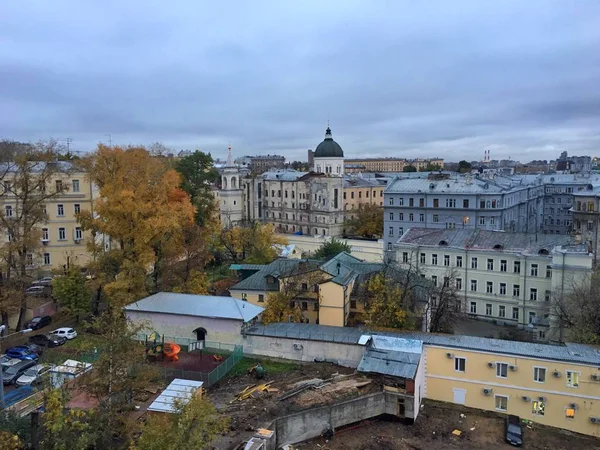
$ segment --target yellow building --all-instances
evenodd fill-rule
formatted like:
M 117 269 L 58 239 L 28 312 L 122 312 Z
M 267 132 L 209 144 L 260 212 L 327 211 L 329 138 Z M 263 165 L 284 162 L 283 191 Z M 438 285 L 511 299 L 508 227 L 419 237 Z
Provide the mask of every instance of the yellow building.
M 358 210 L 361 204 L 371 204 L 379 206 L 383 206 L 383 192 L 385 188 L 385 184 L 378 181 L 365 179 L 357 177 L 349 178 L 347 177 L 344 182 L 343 201 L 346 220 L 351 216 L 353 210 Z
M 455 403 L 475 408 L 511 414 L 542 424 L 600 437 L 600 349 L 589 346 L 574 344 L 556 346 L 462 336 L 458 337 L 431 336 L 425 339 L 426 383 L 426 398 Z
M 365 172 L 402 172 L 405 166 L 414 166 L 418 170 L 424 170 L 429 166 L 437 166 L 442 170 L 444 166 L 444 160 L 441 158 L 431 158 L 427 159 L 419 158 L 415 159 L 395 158 L 360 158 L 356 159 L 345 159 L 344 164 L 344 170 L 346 173 Z
M 63 192 L 45 202 L 47 221 L 38 225 L 40 231 L 41 243 L 35 252 L 27 255 L 27 261 L 28 269 L 37 274 L 45 274 L 57 269 L 62 269 L 67 265 L 74 265 L 83 266 L 89 263 L 91 256 L 86 247 L 86 243 L 91 237 L 90 231 L 84 232 L 78 222 L 77 214 L 82 211 L 91 210 L 94 194 L 92 184 L 84 172 L 73 167 L 70 163 L 60 162 L 60 168 L 48 182 L 47 189 L 56 189 Z M 19 210 L 16 197 L 7 187 L 11 182 L 11 176 L 10 172 L 3 177 L 4 193 L 0 198 L 0 206 L 5 217 L 10 217 Z

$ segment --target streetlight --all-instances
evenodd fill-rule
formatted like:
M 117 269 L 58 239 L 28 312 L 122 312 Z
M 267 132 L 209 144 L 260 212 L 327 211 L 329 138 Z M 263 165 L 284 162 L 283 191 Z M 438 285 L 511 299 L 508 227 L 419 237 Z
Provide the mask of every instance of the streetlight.
M 6 329 L 6 325 L 0 325 L 0 354 L 2 353 L 1 342 L 2 344 L 2 339 L 19 334 L 25 334 L 30 332 L 34 330 L 28 328 L 2 337 L 2 335 Z M 4 393 L 4 386 L 3 378 L 0 382 L 0 410 L 3 410 L 5 408 Z

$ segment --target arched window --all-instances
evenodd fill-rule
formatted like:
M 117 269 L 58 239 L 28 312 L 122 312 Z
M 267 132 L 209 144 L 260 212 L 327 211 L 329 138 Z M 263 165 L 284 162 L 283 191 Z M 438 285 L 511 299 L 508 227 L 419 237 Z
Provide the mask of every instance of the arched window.
M 227 189 L 227 179 L 226 177 L 222 177 L 222 183 L 223 189 Z
M 236 177 L 232 177 L 231 180 L 231 185 L 232 189 L 236 189 Z

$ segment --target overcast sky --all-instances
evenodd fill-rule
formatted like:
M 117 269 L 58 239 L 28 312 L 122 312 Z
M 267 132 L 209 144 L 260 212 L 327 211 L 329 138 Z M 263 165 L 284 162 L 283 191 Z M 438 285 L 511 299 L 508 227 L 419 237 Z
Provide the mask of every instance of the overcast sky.
M 315 148 L 322 139 L 329 119 L 335 140 L 343 147 L 346 157 L 379 156 L 420 157 L 441 156 L 449 160 L 482 159 L 484 149 L 491 149 L 492 159 L 509 158 L 523 160 L 555 158 L 562 149 L 572 154 L 598 154 L 600 149 L 600 0 L 556 1 L 352 1 L 230 1 L 226 2 L 129 0 L 75 1 L 49 0 L 3 1 L 0 5 L 0 137 L 24 141 L 72 137 L 74 149 L 90 151 L 110 133 L 114 144 L 148 144 L 157 140 L 174 149 L 198 148 L 223 158 L 229 142 L 235 155 L 278 153 L 289 159 L 306 159 L 306 149 Z

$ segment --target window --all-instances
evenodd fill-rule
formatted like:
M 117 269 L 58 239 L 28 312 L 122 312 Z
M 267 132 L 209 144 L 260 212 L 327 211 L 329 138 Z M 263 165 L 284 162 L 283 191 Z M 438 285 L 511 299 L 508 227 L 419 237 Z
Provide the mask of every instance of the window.
M 387 250 L 390 251 L 392 250 L 392 243 L 390 242 L 388 242 L 387 246 Z
M 423 214 L 419 214 L 419 221 L 421 222 L 425 222 L 425 215 Z
M 486 304 L 486 315 L 491 316 L 492 314 L 492 304 L 488 304 L 490 303 Z
M 44 253 L 43 255 L 44 265 L 49 265 L 51 264 L 51 260 L 50 255 L 49 253 Z
M 463 208 L 469 208 L 469 200 L 467 199 L 463 199 Z
M 505 260 L 501 260 L 500 263 L 500 271 L 502 272 L 506 272 L 507 270 L 507 261 Z
M 403 206 L 404 204 L 404 198 L 400 198 L 397 200 L 399 200 L 398 202 L 399 206 Z M 383 191 L 381 193 L 383 196 Z
M 477 291 L 477 280 L 471 280 L 470 284 L 471 288 L 471 291 Z
M 513 307 L 512 314 L 512 318 L 515 320 L 519 320 L 519 308 L 517 307 Z
M 566 386 L 569 387 L 578 388 L 579 386 L 579 382 L 580 372 L 572 371 L 566 371 Z
M 490 225 L 495 225 L 495 218 L 496 217 L 492 216 L 490 218 Z
M 423 208 L 424 206 L 425 208 L 425 200 L 424 198 L 420 198 L 419 201 L 419 207 Z
M 391 212 L 389 214 L 389 220 L 393 221 L 394 219 L 394 214 L 395 213 Z
M 431 264 L 433 265 L 437 265 L 438 263 L 438 255 L 436 254 L 432 254 L 431 257 Z
M 307 283 L 303 283 L 302 282 L 301 287 L 303 291 L 307 291 L 308 290 L 308 286 Z
M 398 232 L 398 236 L 402 236 L 403 234 L 403 227 L 399 227 Z
M 546 278 L 551 278 L 552 276 L 552 267 L 549 265 L 547 265 L 546 268 Z
M 471 260 L 471 269 L 477 269 L 478 266 L 478 262 L 476 257 L 472 257 Z
M 496 365 L 496 376 L 500 378 L 507 378 L 508 369 L 508 365 L 507 363 L 497 362 Z
M 574 419 L 575 415 L 575 409 L 570 407 L 566 407 L 568 408 L 565 408 L 565 417 L 568 419 Z
M 545 294 L 544 300 L 547 302 L 549 302 L 551 299 L 551 291 L 546 289 Z
M 409 221 L 412 222 L 414 221 L 414 215 L 413 213 L 409 213 Z
M 520 295 L 520 285 L 513 285 L 513 297 L 519 297 Z
M 498 308 L 498 316 L 502 318 L 505 318 L 506 316 L 506 307 L 503 305 L 499 305 Z
M 528 323 L 532 323 L 536 316 L 536 313 L 532 311 L 530 311 L 529 314 L 529 319 Z
M 426 255 L 425 253 L 421 253 L 420 256 L 420 262 L 421 264 L 425 264 L 426 262 Z
M 475 314 L 477 313 L 477 303 L 475 302 L 471 302 L 470 305 L 470 313 Z
M 513 272 L 516 273 L 520 273 L 520 261 L 515 261 L 513 265 Z
M 537 415 L 542 415 L 543 417 L 545 410 L 545 402 L 537 400 L 533 400 L 535 401 L 532 401 L 532 414 Z
M 444 255 L 444 266 L 449 266 L 450 264 L 450 255 Z
M 494 260 L 492 259 L 487 259 L 487 270 L 494 270 Z
M 73 192 L 79 192 L 80 190 L 80 186 L 79 181 L 78 179 L 74 179 L 72 182 L 72 188 Z
M 462 279 L 460 278 L 456 278 L 456 288 L 457 290 L 461 290 L 462 288 Z
M 304 301 L 302 302 L 301 303 L 301 309 L 306 311 L 307 309 L 308 311 L 308 302 Z
M 432 222 L 434 223 L 438 223 L 439 221 L 439 215 L 437 214 L 433 214 L 432 218 Z
M 492 294 L 493 292 L 493 282 L 489 281 L 487 281 L 486 284 L 486 293 L 488 294 Z
M 412 207 L 414 206 L 414 198 L 409 198 L 409 206 Z
M 537 277 L 538 275 L 538 264 L 531 264 L 531 276 L 533 276 Z
M 258 302 L 264 302 L 264 294 L 259 294 L 258 297 Z
M 533 301 L 537 301 L 537 289 L 535 288 L 530 288 L 530 300 Z
M 485 217 L 483 216 L 479 218 L 479 224 L 481 225 L 485 225 Z
M 540 367 L 534 367 L 533 372 L 533 377 L 534 381 L 539 383 L 543 383 L 545 382 L 546 374 L 546 368 Z
M 58 229 L 58 239 L 61 240 L 66 240 L 66 229 L 62 227 Z
M 247 293 L 243 293 L 241 294 L 242 300 L 247 301 Z
M 506 295 L 506 283 L 500 283 L 499 288 L 499 294 L 502 295 Z
M 432 275 L 431 279 L 434 286 L 437 286 L 437 276 L 433 275 Z
M 403 263 L 408 263 L 408 252 L 403 252 L 402 257 Z
M 64 216 L 64 205 L 62 204 L 58 204 L 57 207 L 57 216 Z
M 389 200 L 389 206 L 394 206 L 394 200 L 395 199 L 391 198 Z M 354 194 L 352 191 L 351 197 L 354 198 Z
M 82 240 L 82 229 L 80 227 L 76 227 L 75 230 L 75 240 Z
M 461 357 L 455 357 L 454 360 L 454 370 L 458 372 L 465 372 L 466 370 L 466 359 Z
M 49 241 L 49 229 L 47 228 L 42 228 L 42 241 Z
M 62 181 L 63 180 L 56 180 L 55 182 L 56 190 L 57 192 L 61 192 L 63 188 Z
M 404 216 L 403 213 L 399 213 L 399 215 L 398 213 L 399 219 L 397 220 L 402 221 L 404 220 Z
M 74 214 L 79 214 L 81 211 L 80 204 L 74 204 Z
M 435 198 L 433 200 L 433 206 L 434 208 L 438 208 L 439 206 L 439 199 Z
M 462 256 L 456 256 L 456 267 L 462 268 L 463 264 L 463 260 Z
M 456 200 L 454 199 L 446 199 L 446 208 L 455 208 L 456 206 Z
M 13 215 L 13 209 L 11 205 L 6 205 L 5 208 L 5 216 L 8 217 L 12 217 Z
M 393 232 L 393 227 L 390 226 L 389 229 L 389 237 L 393 237 L 394 233 Z
M 495 409 L 501 411 L 507 411 L 507 409 L 508 397 L 504 396 L 495 395 Z

